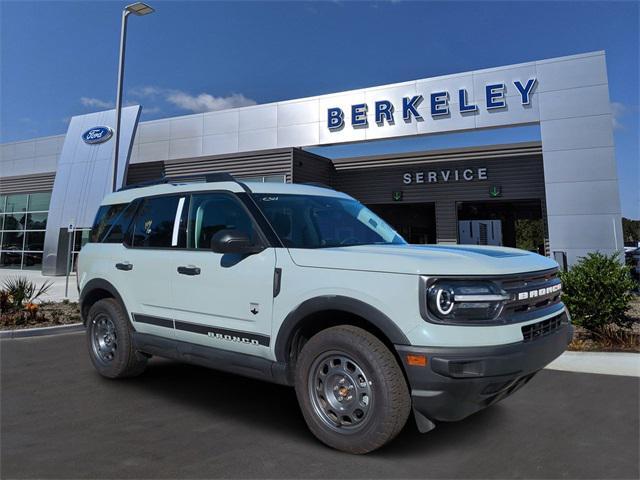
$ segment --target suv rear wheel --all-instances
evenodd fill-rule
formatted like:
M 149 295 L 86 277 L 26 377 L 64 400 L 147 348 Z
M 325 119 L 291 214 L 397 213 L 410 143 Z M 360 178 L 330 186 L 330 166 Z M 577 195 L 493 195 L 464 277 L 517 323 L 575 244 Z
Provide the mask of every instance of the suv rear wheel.
M 350 453 L 367 453 L 380 447 L 395 437 L 403 429 L 410 412 L 410 395 L 402 372 L 394 356 L 382 342 L 370 333 L 358 327 L 345 325 L 330 328 L 315 335 L 304 345 L 297 362 L 295 376 L 296 393 L 307 425 L 317 438 L 331 447 Z
M 132 330 L 129 324 L 126 314 L 118 302 L 113 298 L 99 300 L 90 308 L 88 316 L 86 334 L 87 344 L 91 360 L 97 371 L 103 376 L 109 378 L 122 378 L 135 376 L 141 374 L 146 366 L 147 358 L 135 351 L 133 347 Z

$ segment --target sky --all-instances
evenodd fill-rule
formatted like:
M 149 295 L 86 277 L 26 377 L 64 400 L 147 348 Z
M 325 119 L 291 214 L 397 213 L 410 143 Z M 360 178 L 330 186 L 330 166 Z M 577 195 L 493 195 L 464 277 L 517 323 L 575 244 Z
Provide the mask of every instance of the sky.
M 606 50 L 623 216 L 640 219 L 639 94 L 639 2 L 524 2 L 461 2 L 399 1 L 360 2 L 338 1 L 314 2 L 184 2 L 148 0 L 157 10 L 153 15 L 129 18 L 124 103 L 143 105 L 143 120 L 278 101 L 599 50 Z M 112 108 L 115 98 L 121 9 L 129 2 L 109 1 L 73 2 L 0 0 L 0 143 L 65 133 L 71 116 Z M 371 143 L 321 148 L 314 151 L 332 157 L 536 140 L 540 139 L 537 125 L 448 135 L 435 135 Z

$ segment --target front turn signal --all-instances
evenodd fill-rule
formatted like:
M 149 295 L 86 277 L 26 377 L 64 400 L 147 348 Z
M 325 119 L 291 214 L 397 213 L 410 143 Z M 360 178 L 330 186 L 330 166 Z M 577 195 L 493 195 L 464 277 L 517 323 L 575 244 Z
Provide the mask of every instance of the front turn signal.
M 415 354 L 407 354 L 406 359 L 408 365 L 412 366 L 416 366 L 425 367 L 427 364 L 427 359 L 425 355 Z

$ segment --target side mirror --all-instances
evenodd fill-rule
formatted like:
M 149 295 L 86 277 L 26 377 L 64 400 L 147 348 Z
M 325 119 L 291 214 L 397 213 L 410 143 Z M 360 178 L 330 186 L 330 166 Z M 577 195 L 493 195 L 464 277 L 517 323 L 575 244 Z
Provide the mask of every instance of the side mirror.
M 212 237 L 211 244 L 212 251 L 216 253 L 227 254 L 255 254 L 261 252 L 266 248 L 262 245 L 253 243 L 252 241 L 245 233 L 238 230 L 226 229 L 218 232 Z

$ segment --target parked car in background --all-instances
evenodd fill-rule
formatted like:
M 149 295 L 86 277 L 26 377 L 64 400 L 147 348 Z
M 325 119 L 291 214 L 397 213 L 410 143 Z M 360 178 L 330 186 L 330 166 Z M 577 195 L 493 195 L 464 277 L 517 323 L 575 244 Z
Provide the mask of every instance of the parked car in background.
M 631 269 L 631 273 L 636 281 L 640 282 L 640 247 L 636 245 L 636 246 L 624 246 L 625 262 Z

